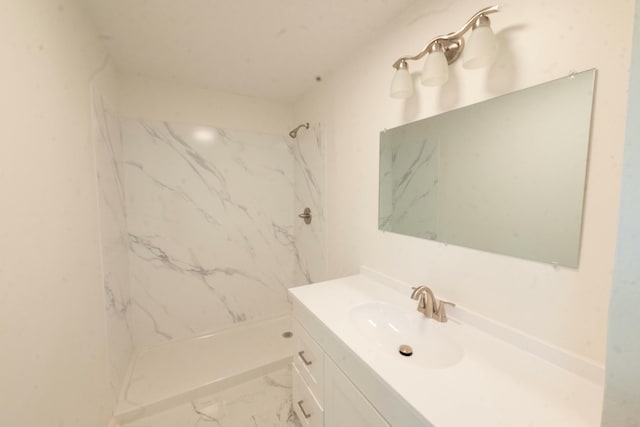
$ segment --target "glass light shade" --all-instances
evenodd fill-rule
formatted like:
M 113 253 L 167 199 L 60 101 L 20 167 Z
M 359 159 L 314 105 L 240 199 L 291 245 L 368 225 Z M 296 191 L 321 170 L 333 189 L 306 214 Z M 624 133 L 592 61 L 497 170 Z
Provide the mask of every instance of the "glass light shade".
M 489 66 L 495 58 L 497 49 L 497 44 L 495 36 L 490 26 L 486 25 L 487 26 L 480 26 L 473 30 L 465 47 L 463 53 L 463 67 L 467 69 L 474 69 Z
M 439 86 L 444 84 L 448 79 L 448 63 L 444 53 L 441 51 L 435 51 L 428 54 L 424 64 L 421 79 L 422 84 L 425 86 Z
M 390 95 L 393 98 L 397 98 L 401 99 L 410 97 L 413 93 L 413 82 L 409 72 L 407 68 L 399 68 L 395 73 L 391 84 Z

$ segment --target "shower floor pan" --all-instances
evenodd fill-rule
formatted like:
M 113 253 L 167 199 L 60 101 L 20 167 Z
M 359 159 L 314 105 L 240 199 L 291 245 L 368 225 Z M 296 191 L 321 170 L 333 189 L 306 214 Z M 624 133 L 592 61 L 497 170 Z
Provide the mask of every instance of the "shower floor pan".
M 291 317 L 287 315 L 271 319 L 232 327 L 212 334 L 189 339 L 177 340 L 140 349 L 135 354 L 124 385 L 116 411 L 116 417 L 122 424 L 166 410 L 176 406 L 286 367 L 291 363 L 295 340 L 283 337 L 283 333 L 291 330 Z

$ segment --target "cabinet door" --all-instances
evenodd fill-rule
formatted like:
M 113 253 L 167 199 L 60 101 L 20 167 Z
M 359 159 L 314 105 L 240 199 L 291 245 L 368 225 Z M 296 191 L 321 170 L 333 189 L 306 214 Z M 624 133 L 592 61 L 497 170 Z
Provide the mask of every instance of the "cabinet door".
M 324 363 L 325 377 L 324 418 L 325 422 L 324 427 L 386 427 L 390 426 L 334 363 L 329 357 L 324 357 Z

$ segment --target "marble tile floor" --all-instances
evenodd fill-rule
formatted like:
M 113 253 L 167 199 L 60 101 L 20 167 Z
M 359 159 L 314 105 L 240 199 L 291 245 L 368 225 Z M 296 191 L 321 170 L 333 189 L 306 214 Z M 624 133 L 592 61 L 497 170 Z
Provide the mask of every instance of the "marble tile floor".
M 287 367 L 265 375 L 239 384 L 214 394 L 185 403 L 168 410 L 122 425 L 122 427 L 196 427 L 200 426 L 233 427 L 297 427 L 301 425 L 292 409 L 291 378 L 291 368 Z

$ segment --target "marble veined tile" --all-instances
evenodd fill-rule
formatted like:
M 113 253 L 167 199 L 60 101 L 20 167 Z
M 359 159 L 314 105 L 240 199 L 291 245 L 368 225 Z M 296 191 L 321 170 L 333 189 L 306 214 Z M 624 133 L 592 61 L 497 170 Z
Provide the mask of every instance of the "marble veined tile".
M 293 285 L 294 262 L 299 255 L 295 244 L 294 211 L 294 164 L 290 147 L 284 137 L 160 122 L 127 120 L 122 122 L 125 157 L 126 196 L 130 274 L 132 327 L 136 344 L 143 345 L 216 330 L 247 320 L 261 319 L 288 312 L 287 287 Z
M 296 138 L 287 140 L 294 162 L 295 230 L 295 245 L 296 249 L 294 279 L 297 285 L 307 284 L 326 280 L 325 203 L 325 145 L 321 126 L 318 122 L 310 125 L 309 129 L 300 129 Z M 311 210 L 312 218 L 311 224 L 307 224 L 296 215 L 302 213 L 307 206 Z
M 97 184 L 103 284 L 105 293 L 108 351 L 111 384 L 115 397 L 118 394 L 133 351 L 133 341 L 127 318 L 130 301 L 129 289 L 128 250 L 128 239 L 125 202 L 125 193 L 122 168 L 123 152 L 119 119 L 100 92 L 94 88 L 92 94 L 93 136 L 96 160 Z
M 130 423 L 125 424 L 121 427 L 192 427 L 201 426 L 234 427 L 297 427 L 301 426 L 292 409 L 291 378 L 291 368 L 289 367 L 246 382 L 217 393 Z

